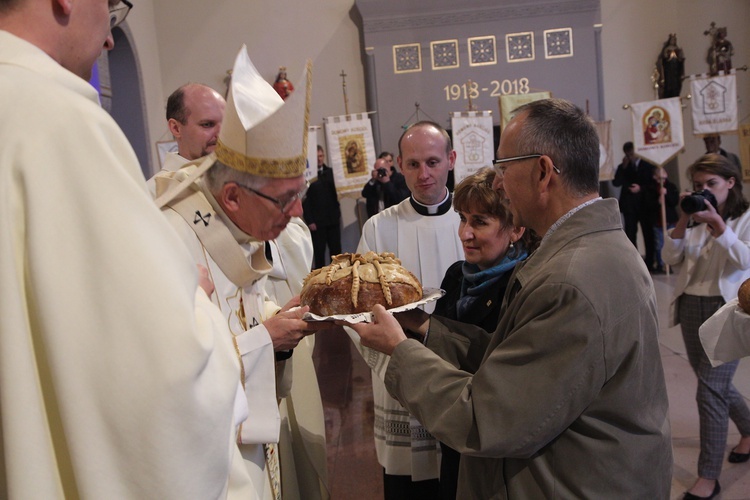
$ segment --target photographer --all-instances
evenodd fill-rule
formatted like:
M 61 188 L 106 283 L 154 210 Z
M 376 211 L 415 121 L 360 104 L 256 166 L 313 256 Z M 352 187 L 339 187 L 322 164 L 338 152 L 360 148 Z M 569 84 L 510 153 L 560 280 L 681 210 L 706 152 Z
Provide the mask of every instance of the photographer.
M 393 166 L 389 164 L 386 158 L 381 157 L 375 162 L 374 167 L 371 173 L 372 177 L 363 188 L 361 195 L 366 198 L 367 206 L 368 218 L 376 214 L 380 211 L 391 206 L 399 203 L 411 195 L 407 186 L 403 175 L 395 170 Z
M 740 173 L 727 158 L 717 154 L 705 154 L 687 170 L 695 192 L 681 194 L 680 206 L 682 211 L 676 225 L 665 242 L 662 256 L 665 263 L 672 265 L 682 262 L 670 311 L 670 327 L 680 323 L 690 365 L 698 377 L 697 399 L 700 418 L 700 438 L 701 448 L 698 464 L 698 480 L 685 495 L 684 499 L 712 498 L 720 492 L 719 478 L 727 436 L 728 421 L 731 417 L 741 434 L 740 442 L 729 455 L 728 460 L 733 463 L 746 462 L 750 457 L 750 410 L 731 382 L 739 361 L 712 368 L 702 347 L 698 334 L 699 326 L 725 303 L 737 296 L 739 285 L 750 276 L 750 217 L 747 200 L 743 197 Z

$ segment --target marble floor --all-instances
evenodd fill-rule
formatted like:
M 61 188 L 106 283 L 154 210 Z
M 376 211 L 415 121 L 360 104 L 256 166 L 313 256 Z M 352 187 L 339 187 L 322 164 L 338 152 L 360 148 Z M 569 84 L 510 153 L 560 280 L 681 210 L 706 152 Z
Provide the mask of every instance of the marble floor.
M 318 334 L 314 358 L 325 411 L 328 448 L 329 485 L 333 500 L 373 500 L 382 498 L 382 470 L 377 463 L 373 442 L 373 407 L 370 372 L 345 334 L 331 331 Z M 661 324 L 661 351 L 669 397 L 675 462 L 670 499 L 680 499 L 685 491 L 694 482 L 699 448 L 697 407 L 694 400 L 696 381 L 687 361 L 679 327 L 667 328 L 667 315 L 675 276 L 654 276 Z M 717 500 L 750 500 L 750 463 L 732 464 L 725 462 L 721 478 L 722 491 Z M 742 361 L 734 379 L 736 386 L 750 404 L 750 357 Z M 730 423 L 727 454 L 740 438 L 737 429 Z

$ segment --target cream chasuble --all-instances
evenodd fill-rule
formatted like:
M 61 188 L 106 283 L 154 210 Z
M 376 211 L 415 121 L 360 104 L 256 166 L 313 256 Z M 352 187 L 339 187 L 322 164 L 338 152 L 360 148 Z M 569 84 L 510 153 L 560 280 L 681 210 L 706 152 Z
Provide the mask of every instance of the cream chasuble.
M 144 499 L 225 498 L 235 490 L 240 497 L 251 498 L 246 471 L 237 468 L 236 423 L 233 417 L 239 365 L 224 325 L 215 322 L 215 309 L 197 286 L 197 273 L 193 261 L 148 196 L 135 153 L 116 123 L 99 105 L 97 92 L 85 81 L 64 69 L 37 47 L 0 30 L 0 99 L 3 119 L 0 123 L 0 336 L 0 416 L 0 497 L 24 499 L 88 498 L 105 499 Z

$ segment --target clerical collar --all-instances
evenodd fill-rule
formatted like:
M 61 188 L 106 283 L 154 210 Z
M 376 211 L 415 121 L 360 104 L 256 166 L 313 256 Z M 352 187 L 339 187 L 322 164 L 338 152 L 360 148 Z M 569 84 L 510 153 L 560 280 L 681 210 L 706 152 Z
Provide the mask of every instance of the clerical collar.
M 441 202 L 435 205 L 425 205 L 419 202 L 412 196 L 409 199 L 412 206 L 420 215 L 427 216 L 437 216 L 445 214 L 450 210 L 452 203 L 452 194 L 446 189 L 446 196 Z

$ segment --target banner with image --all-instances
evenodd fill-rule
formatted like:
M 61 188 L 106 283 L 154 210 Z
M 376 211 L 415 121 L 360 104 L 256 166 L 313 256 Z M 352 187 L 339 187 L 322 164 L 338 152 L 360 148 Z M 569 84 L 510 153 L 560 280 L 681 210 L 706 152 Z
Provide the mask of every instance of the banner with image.
M 371 177 L 371 170 L 376 158 L 372 135 L 371 122 L 368 113 L 361 113 L 324 118 L 328 161 L 334 173 L 334 179 L 339 196 L 359 196 L 364 185 Z
M 525 104 L 538 100 L 551 98 L 552 96 L 551 92 L 547 91 L 538 92 L 525 94 L 513 94 L 503 95 L 498 98 L 501 120 L 501 132 L 510 120 L 512 112 L 517 108 Z
M 599 138 L 599 148 L 600 152 L 599 167 L 599 178 L 600 182 L 614 179 L 615 166 L 614 163 L 614 155 L 612 150 L 611 129 L 611 120 L 601 122 L 595 122 L 595 124 Z
M 684 147 L 683 121 L 680 97 L 631 104 L 632 112 L 632 122 L 635 152 L 639 156 L 654 164 L 661 166 L 677 155 Z
M 456 159 L 454 171 L 454 177 L 456 185 L 464 178 L 474 173 L 483 167 L 492 167 L 494 156 L 493 127 L 491 111 L 471 111 L 467 112 L 455 112 L 451 114 L 452 120 L 452 129 L 453 147 L 456 152 Z
M 317 178 L 317 147 L 318 143 L 317 138 L 317 130 L 321 127 L 317 126 L 308 126 L 307 161 L 305 175 L 305 181 L 311 182 Z
M 736 76 L 733 69 L 730 74 L 711 77 L 700 75 L 690 77 L 692 98 L 691 103 L 692 108 L 693 134 L 709 134 L 734 131 L 738 130 L 738 118 Z

